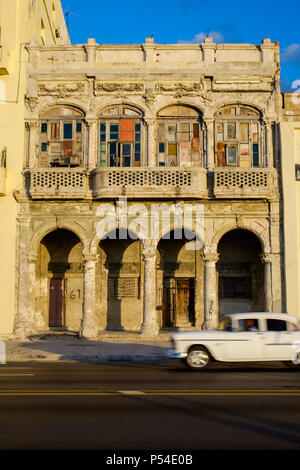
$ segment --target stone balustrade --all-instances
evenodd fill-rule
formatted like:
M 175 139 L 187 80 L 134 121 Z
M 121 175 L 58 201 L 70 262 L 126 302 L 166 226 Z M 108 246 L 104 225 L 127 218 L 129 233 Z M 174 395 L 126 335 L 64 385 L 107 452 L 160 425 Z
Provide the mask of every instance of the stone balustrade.
M 26 188 L 31 197 L 44 199 L 55 198 L 69 198 L 74 199 L 90 197 L 97 199 L 124 196 L 138 198 L 185 197 L 200 198 L 207 198 L 207 171 L 203 168 L 182 168 L 178 167 L 172 168 L 149 167 L 133 168 L 97 168 L 90 172 L 81 168 L 47 168 L 25 170 Z M 214 196 L 218 198 L 273 198 L 278 196 L 278 190 L 276 170 L 271 168 L 253 168 L 249 169 L 237 168 L 215 168 L 213 172 L 214 176 Z
M 88 171 L 84 169 L 72 168 L 44 168 L 40 169 L 34 169 L 25 171 L 26 188 L 32 198 L 46 199 L 53 198 L 70 198 L 74 199 L 83 198 L 88 195 L 89 187 L 89 180 Z
M 203 168 L 167 168 L 155 167 L 153 168 L 145 167 L 143 168 L 98 168 L 93 171 L 93 195 L 96 199 L 104 197 L 117 197 L 121 195 L 132 197 L 138 197 L 142 198 L 149 197 L 153 198 L 170 197 L 189 197 L 202 198 L 207 196 L 207 185 L 206 170 Z
M 218 198 L 237 198 L 235 197 L 260 198 L 265 197 L 269 198 L 278 197 L 278 191 L 277 176 L 275 168 L 214 168 L 214 195 Z

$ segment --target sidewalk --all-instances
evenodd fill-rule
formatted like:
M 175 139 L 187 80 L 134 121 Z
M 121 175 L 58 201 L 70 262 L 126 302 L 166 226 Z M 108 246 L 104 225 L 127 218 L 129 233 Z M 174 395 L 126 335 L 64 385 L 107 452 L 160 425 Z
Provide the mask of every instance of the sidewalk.
M 6 363 L 26 361 L 71 361 L 94 362 L 126 361 L 129 362 L 159 362 L 168 360 L 167 351 L 170 347 L 169 334 L 161 334 L 155 339 L 141 339 L 140 334 L 110 332 L 112 333 L 105 333 L 96 341 L 80 338 L 76 335 L 68 334 L 41 334 L 22 341 L 17 341 L 13 339 L 1 339 L 5 343 L 6 355 Z

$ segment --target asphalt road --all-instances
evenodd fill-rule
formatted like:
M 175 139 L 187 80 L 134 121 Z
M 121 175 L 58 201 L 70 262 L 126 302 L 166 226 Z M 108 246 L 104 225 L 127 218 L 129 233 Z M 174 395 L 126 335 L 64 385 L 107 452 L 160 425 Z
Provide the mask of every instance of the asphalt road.
M 280 365 L 216 366 L 206 371 L 196 372 L 187 370 L 177 363 L 147 364 L 127 364 L 53 363 L 27 363 L 0 365 L 0 450 L 135 450 L 166 450 L 176 452 L 183 451 L 187 452 L 209 450 L 300 450 L 300 370 L 288 369 Z

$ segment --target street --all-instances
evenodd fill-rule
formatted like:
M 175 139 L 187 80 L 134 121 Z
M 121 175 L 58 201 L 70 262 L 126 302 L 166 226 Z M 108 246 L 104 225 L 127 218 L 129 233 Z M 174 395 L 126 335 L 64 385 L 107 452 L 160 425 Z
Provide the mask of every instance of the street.
M 300 370 L 284 368 L 281 364 L 267 365 L 215 365 L 205 371 L 197 372 L 189 371 L 176 362 L 155 364 L 119 363 L 104 364 L 67 362 L 46 363 L 38 362 L 8 363 L 0 367 L 0 450 L 165 450 L 182 451 L 205 450 L 300 450 Z

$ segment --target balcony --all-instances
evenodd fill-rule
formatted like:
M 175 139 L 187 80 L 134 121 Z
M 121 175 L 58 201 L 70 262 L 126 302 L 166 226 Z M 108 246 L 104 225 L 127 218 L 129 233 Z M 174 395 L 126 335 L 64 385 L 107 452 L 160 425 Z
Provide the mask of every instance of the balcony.
M 138 198 L 171 198 L 175 197 L 188 198 L 203 198 L 207 197 L 207 185 L 206 170 L 203 168 L 165 168 L 157 167 L 151 168 L 147 167 L 137 168 L 117 168 L 98 168 L 93 171 L 93 197 L 97 199 L 109 197 L 115 197 L 124 196 Z
M 87 170 L 80 168 L 44 168 L 40 169 L 28 170 L 24 172 L 25 178 L 25 184 L 27 192 L 32 199 L 46 199 L 50 198 L 59 199 L 79 199 L 87 197 L 89 194 L 89 178 Z
M 276 198 L 278 194 L 277 176 L 275 168 L 251 168 L 247 169 L 241 168 L 214 168 L 214 194 L 216 198 Z

